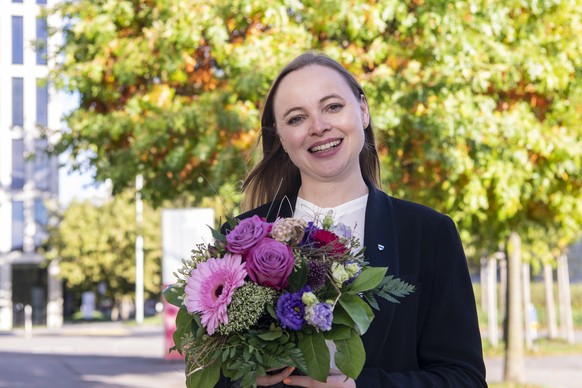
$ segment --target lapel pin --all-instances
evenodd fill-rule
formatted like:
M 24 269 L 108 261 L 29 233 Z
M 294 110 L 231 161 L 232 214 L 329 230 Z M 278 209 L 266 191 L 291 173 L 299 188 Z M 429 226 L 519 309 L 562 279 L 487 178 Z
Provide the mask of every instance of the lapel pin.
M 385 247 L 383 246 L 385 245 L 379 244 L 378 243 L 378 247 L 379 251 L 383 251 Z

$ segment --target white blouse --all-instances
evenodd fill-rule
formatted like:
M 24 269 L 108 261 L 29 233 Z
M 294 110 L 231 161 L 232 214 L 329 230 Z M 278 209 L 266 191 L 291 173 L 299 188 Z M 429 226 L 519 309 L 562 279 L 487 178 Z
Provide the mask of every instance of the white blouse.
M 368 194 L 331 208 L 322 208 L 300 197 L 297 200 L 294 214 L 294 218 L 302 219 L 308 222 L 312 220 L 316 226 L 321 226 L 323 219 L 329 211 L 332 211 L 334 224 L 341 223 L 351 228 L 353 235 L 358 238 L 363 246 L 365 223 L 365 213 L 367 202 Z

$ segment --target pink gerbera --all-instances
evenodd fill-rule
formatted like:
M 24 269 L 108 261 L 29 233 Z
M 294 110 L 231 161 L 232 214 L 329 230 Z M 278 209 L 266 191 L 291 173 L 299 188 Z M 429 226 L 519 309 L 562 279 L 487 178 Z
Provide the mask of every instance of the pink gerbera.
M 195 269 L 191 271 L 190 277 L 185 288 L 185 304 L 189 313 L 201 313 L 201 322 L 206 328 L 209 335 L 212 335 L 217 327 L 221 323 L 228 323 L 227 307 L 230 303 L 235 290 L 243 285 L 247 273 L 245 267 L 245 263 L 242 263 L 242 256 L 238 254 L 225 254 L 224 258 L 211 258 L 204 262 L 199 263 Z

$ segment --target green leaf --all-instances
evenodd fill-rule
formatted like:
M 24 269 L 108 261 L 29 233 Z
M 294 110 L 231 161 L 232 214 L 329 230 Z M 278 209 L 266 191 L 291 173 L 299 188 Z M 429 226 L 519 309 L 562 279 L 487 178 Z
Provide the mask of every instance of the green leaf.
M 355 330 L 350 330 L 351 335 L 348 338 L 334 341 L 337 349 L 334 359 L 338 369 L 347 376 L 356 379 L 362 371 L 365 361 L 366 356 L 364 347 L 361 338 Z
M 183 288 L 179 287 L 178 287 L 174 284 L 173 284 L 169 286 L 163 291 L 163 296 L 166 300 L 169 303 L 177 307 L 182 307 L 182 301 L 183 300 L 179 299 L 179 296 L 183 295 Z
M 214 387 L 218 381 L 220 377 L 220 363 L 216 359 L 214 362 L 202 369 L 196 372 L 187 375 L 186 380 L 186 386 L 189 388 L 197 388 Z
M 333 314 L 333 321 L 332 319 L 333 326 L 340 325 L 349 326 L 347 327 L 352 327 L 355 323 L 354 321 L 341 305 L 342 304 L 338 304 L 334 309 Z M 342 297 L 345 297 L 345 293 L 344 296 Z
M 359 334 L 362 335 L 366 332 L 374 316 L 373 312 L 369 305 L 357 295 L 343 294 L 338 303 L 344 308 L 346 312 L 355 323 Z
M 383 281 L 376 294 L 391 302 L 396 303 L 401 303 L 397 298 L 402 298 L 415 291 L 415 286 L 408 283 L 392 276 L 387 276 Z
M 342 325 L 337 325 L 333 324 L 331 331 L 324 332 L 325 339 L 328 340 L 334 340 L 347 339 L 351 335 L 351 331 L 352 331 L 351 327 Z
M 186 309 L 183 308 L 178 311 L 176 318 L 176 329 L 173 335 L 173 339 L 177 350 L 182 354 L 182 342 L 184 337 L 189 334 L 192 334 L 192 325 L 193 319 L 192 315 L 188 313 Z
M 322 333 L 315 332 L 307 334 L 303 333 L 298 336 L 298 346 L 302 353 L 307 367 L 307 374 L 319 381 L 325 382 L 329 374 L 330 362 L 330 357 L 329 350 L 325 342 L 325 338 Z
M 386 267 L 364 267 L 361 272 L 356 278 L 352 284 L 347 288 L 346 292 L 351 293 L 358 293 L 370 290 L 375 288 L 381 283 L 388 268 Z
M 307 282 L 308 278 L 308 268 L 305 262 L 300 264 L 302 265 L 295 267 L 293 271 L 290 275 L 288 279 L 288 286 L 287 288 L 289 292 L 295 292 L 304 287 Z
M 278 327 L 263 333 L 257 334 L 258 337 L 266 341 L 272 341 L 276 339 L 280 338 L 283 332 L 281 328 L 279 327 Z

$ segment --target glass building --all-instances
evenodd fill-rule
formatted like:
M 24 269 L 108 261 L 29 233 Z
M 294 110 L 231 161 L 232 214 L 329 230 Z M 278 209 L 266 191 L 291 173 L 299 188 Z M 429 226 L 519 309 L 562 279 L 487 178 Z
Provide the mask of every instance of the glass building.
M 60 129 L 61 112 L 54 100 L 54 90 L 46 83 L 49 61 L 47 53 L 51 46 L 48 40 L 47 28 L 51 21 L 42 16 L 42 8 L 52 4 L 46 0 L 0 0 L 0 330 L 9 330 L 24 323 L 24 305 L 32 306 L 32 323 L 56 328 L 62 324 L 62 285 L 56 278 L 58 267 L 41 265 L 44 260 L 40 249 L 46 236 L 46 227 L 49 220 L 48 207 L 58 205 L 58 164 L 56 158 L 48 155 L 46 151 L 57 132 L 47 132 L 46 129 L 56 130 Z

